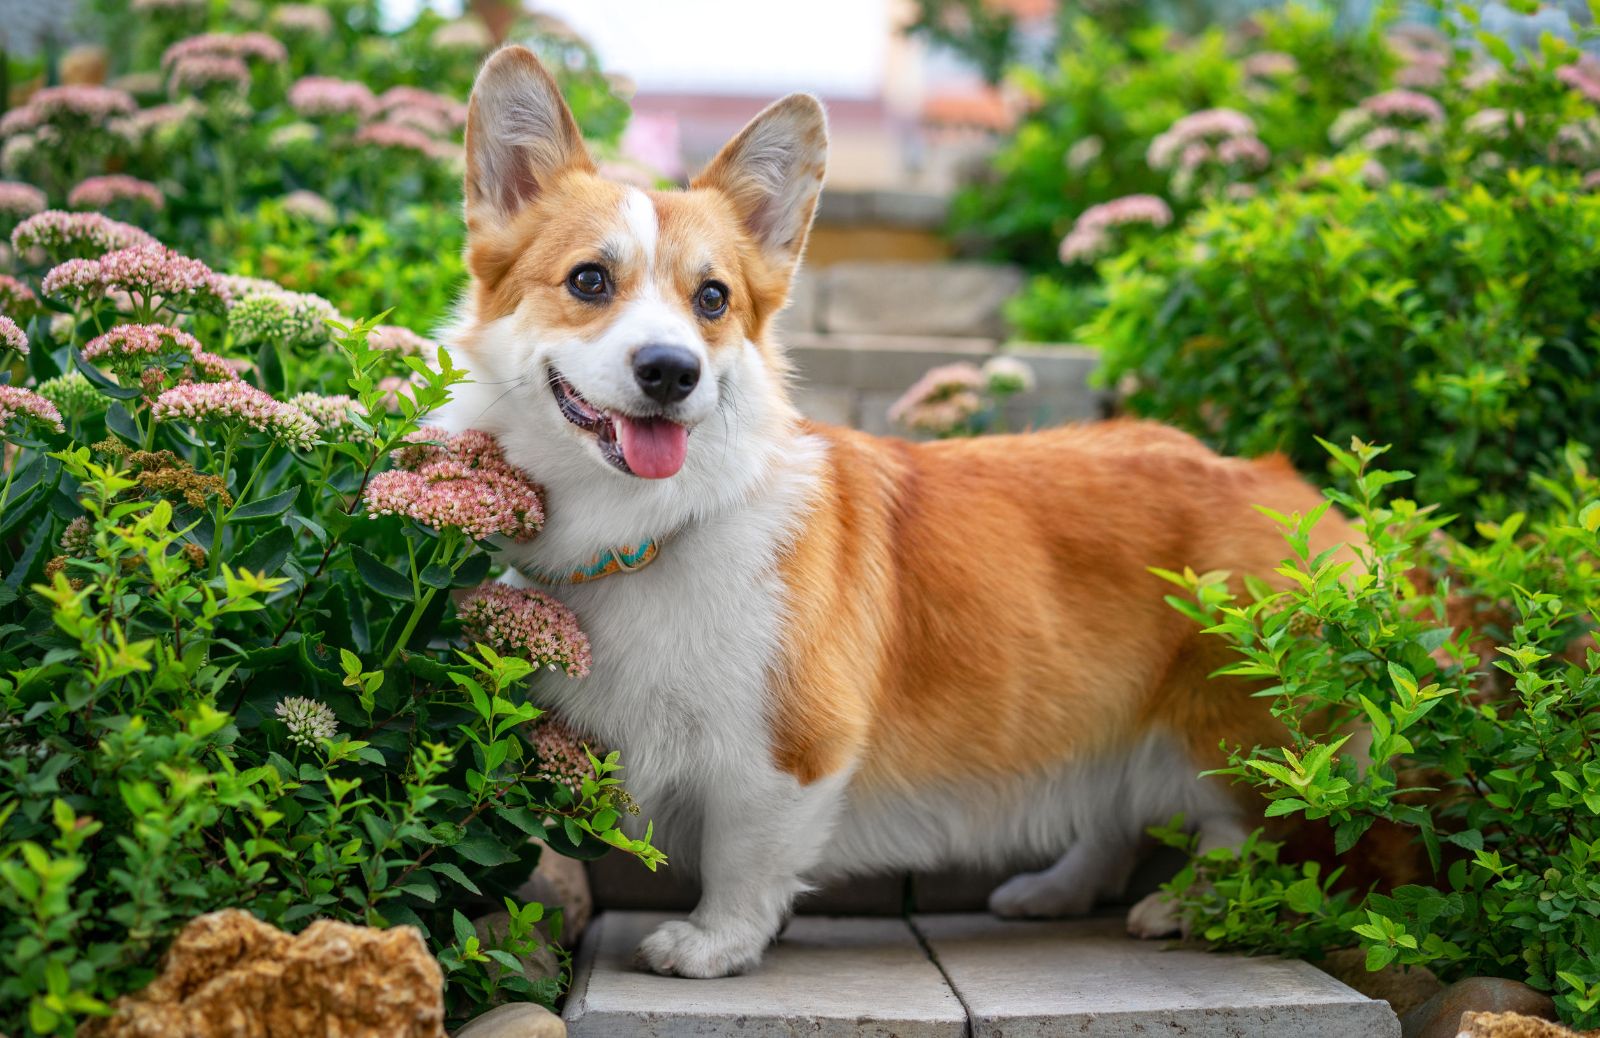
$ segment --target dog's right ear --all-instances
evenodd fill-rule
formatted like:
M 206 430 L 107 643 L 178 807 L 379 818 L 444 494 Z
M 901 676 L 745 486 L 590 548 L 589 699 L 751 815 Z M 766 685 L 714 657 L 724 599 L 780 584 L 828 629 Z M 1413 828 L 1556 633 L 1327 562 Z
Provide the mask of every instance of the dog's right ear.
M 481 69 L 470 97 L 466 134 L 465 198 L 469 224 L 481 219 L 500 223 L 514 216 L 531 201 L 562 171 L 575 168 L 592 171 L 594 167 L 577 125 L 553 78 L 531 51 L 519 46 L 506 46 L 494 54 Z

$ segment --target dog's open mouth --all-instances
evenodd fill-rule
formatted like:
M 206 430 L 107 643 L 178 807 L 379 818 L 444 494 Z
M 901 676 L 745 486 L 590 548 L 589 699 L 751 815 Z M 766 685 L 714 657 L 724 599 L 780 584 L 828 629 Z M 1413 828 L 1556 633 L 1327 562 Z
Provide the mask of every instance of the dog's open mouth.
M 560 373 L 551 368 L 548 381 L 562 415 L 573 425 L 595 436 L 603 457 L 621 471 L 645 478 L 660 479 L 672 476 L 680 470 L 686 460 L 688 428 L 661 416 L 633 416 L 600 410 L 584 399 Z

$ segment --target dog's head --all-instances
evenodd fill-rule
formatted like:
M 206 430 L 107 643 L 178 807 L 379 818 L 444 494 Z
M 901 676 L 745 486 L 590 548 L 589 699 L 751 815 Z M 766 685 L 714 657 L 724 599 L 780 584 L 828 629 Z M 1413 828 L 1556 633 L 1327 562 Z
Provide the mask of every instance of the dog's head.
M 542 453 L 588 479 L 636 481 L 708 474 L 738 422 L 761 421 L 764 411 L 789 412 L 782 391 L 784 364 L 767 337 L 767 327 L 784 302 L 803 248 L 823 178 L 827 143 L 825 115 L 815 98 L 795 94 L 768 107 L 725 147 L 685 192 L 644 192 L 600 177 L 553 79 L 529 51 L 509 46 L 487 61 L 473 90 L 467 126 L 466 206 L 471 293 L 462 348 L 477 380 L 506 388 L 495 409 L 515 408 L 515 426 L 546 440 Z

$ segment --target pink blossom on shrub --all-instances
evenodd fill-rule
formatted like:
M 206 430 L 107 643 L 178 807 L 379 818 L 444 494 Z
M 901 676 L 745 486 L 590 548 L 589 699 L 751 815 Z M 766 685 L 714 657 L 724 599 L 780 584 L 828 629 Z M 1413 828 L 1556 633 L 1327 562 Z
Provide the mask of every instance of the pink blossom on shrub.
M 230 306 L 251 295 L 286 291 L 276 282 L 266 279 L 249 276 L 228 274 L 217 274 L 216 278 L 225 295 L 227 301 Z
M 374 348 L 394 352 L 404 356 L 418 355 L 432 357 L 437 354 L 437 343 L 420 335 L 409 329 L 398 325 L 385 324 L 372 327 L 368 337 L 369 345 Z
M 273 25 L 284 32 L 320 37 L 326 36 L 334 31 L 334 20 L 327 10 L 314 4 L 290 3 L 277 7 L 272 13 Z
M 27 315 L 32 313 L 38 306 L 38 298 L 27 284 L 10 275 L 0 274 L 0 310 L 15 314 Z
M 199 94 L 216 87 L 238 92 L 247 90 L 251 81 L 251 72 L 243 59 L 223 54 L 194 54 L 181 57 L 172 64 L 169 71 L 169 82 L 174 89 Z
M 1242 70 L 1247 77 L 1258 78 L 1276 78 L 1292 76 L 1299 71 L 1298 61 L 1291 55 L 1286 53 L 1270 51 L 1262 51 L 1245 56 L 1241 66 Z
M 1251 117 L 1232 109 L 1218 108 L 1198 111 L 1180 118 L 1165 132 L 1157 136 L 1151 143 L 1147 151 L 1147 162 L 1153 169 L 1169 169 L 1189 144 L 1256 135 L 1256 127 Z
M 428 158 L 439 158 L 442 154 L 433 138 L 421 130 L 395 122 L 379 122 L 365 125 L 354 135 L 356 143 L 379 148 L 413 152 Z
M 57 265 L 47 272 L 41 282 L 41 289 L 46 296 L 79 300 L 97 299 L 104 293 L 105 284 L 97 261 L 75 257 Z
M 987 380 L 979 368 L 969 363 L 957 363 L 935 367 L 925 373 L 889 408 L 889 421 L 915 431 L 943 434 L 953 431 L 964 422 L 982 411 L 983 401 L 980 394 L 987 388 Z
M 30 390 L 14 385 L 0 384 L 0 431 L 9 427 L 14 420 L 20 418 L 32 424 L 42 425 L 59 433 L 65 430 L 60 413 L 54 404 Z
M 338 217 L 337 211 L 331 202 L 321 195 L 307 189 L 298 189 L 284 196 L 281 201 L 284 211 L 291 215 L 310 222 L 324 225 L 335 223 Z
M 1112 237 L 1101 227 L 1075 228 L 1062 238 L 1058 250 L 1058 255 L 1062 263 L 1070 265 L 1076 263 L 1087 263 L 1109 252 L 1113 245 Z
M 453 436 L 433 428 L 423 428 L 412 439 L 438 439 L 439 445 L 417 443 L 395 453 L 396 469 L 374 476 L 363 497 L 369 514 L 404 516 L 433 529 L 458 528 L 476 540 L 498 534 L 520 542 L 530 539 L 543 524 L 544 515 L 538 489 L 528 475 L 507 462 L 492 435 L 472 430 Z
M 148 306 L 164 306 L 177 310 L 203 308 L 220 309 L 226 304 L 226 289 L 204 262 L 181 255 L 160 244 L 135 246 L 106 254 L 96 261 L 106 290 L 124 292 Z
M 539 669 L 560 670 L 570 677 L 583 677 L 589 672 L 592 662 L 590 644 L 571 610 L 547 594 L 531 589 L 518 589 L 502 583 L 489 583 L 469 592 L 456 608 L 468 641 L 485 644 L 499 654 L 523 658 Z
M 152 408 L 152 416 L 158 421 L 186 420 L 198 424 L 236 425 L 266 433 L 279 443 L 298 449 L 310 449 L 316 442 L 318 430 L 316 422 L 307 414 L 242 381 L 223 381 L 207 383 L 188 383 L 171 388 L 160 394 Z
M 134 98 L 125 91 L 97 85 L 76 84 L 44 88 L 38 91 L 21 107 L 13 109 L 0 118 L 0 136 L 7 136 L 66 120 L 81 121 L 101 126 L 114 117 L 132 114 L 138 108 Z
M 67 201 L 70 206 L 96 209 L 105 208 L 121 201 L 135 201 L 158 210 L 165 206 L 165 195 L 156 185 L 144 180 L 123 174 L 113 174 L 87 178 L 73 187 L 68 195 Z
M 1159 228 L 1169 225 L 1173 216 L 1170 206 L 1161 198 L 1147 194 L 1136 194 L 1122 197 L 1090 207 L 1079 216 L 1074 228 L 1104 228 L 1132 224 L 1145 224 Z
M 1445 112 L 1442 105 L 1430 96 L 1413 90 L 1393 89 L 1366 98 L 1360 102 L 1360 108 L 1378 119 L 1418 122 L 1435 124 L 1445 121 Z
M 533 729 L 530 739 L 537 764 L 533 778 L 567 788 L 576 799 L 580 795 L 584 780 L 595 778 L 594 769 L 585 746 L 592 744 L 592 740 L 586 740 L 571 728 L 547 716 L 539 721 Z M 603 757 L 604 753 L 595 750 L 596 757 Z
M 389 119 L 402 112 L 426 112 L 439 117 L 453 129 L 459 129 L 466 124 L 467 107 L 464 103 L 441 94 L 411 86 L 398 86 L 388 89 L 378 97 L 378 109 Z
M 259 32 L 247 32 L 242 34 L 208 33 L 185 38 L 174 43 L 163 52 L 160 63 L 163 70 L 170 71 L 179 61 L 200 56 L 217 56 L 237 59 L 243 61 L 259 61 L 270 64 L 282 64 L 288 60 L 288 53 L 283 44 L 269 35 Z
M 321 116 L 352 115 L 365 118 L 376 112 L 377 101 L 371 90 L 363 83 L 323 76 L 305 76 L 295 82 L 289 89 L 288 102 L 295 111 L 304 116 Z
M 1494 139 L 1506 138 L 1509 129 L 1522 130 L 1525 124 L 1525 117 L 1521 111 L 1508 112 L 1500 108 L 1486 108 L 1473 113 L 1463 121 L 1462 128 L 1468 134 Z
M 439 26 L 430 37 L 430 43 L 436 48 L 444 50 L 462 50 L 476 52 L 486 52 L 493 44 L 493 39 L 487 27 L 478 19 L 470 16 Z
M 37 248 L 52 258 L 97 256 L 108 252 L 132 247 L 157 245 L 156 239 L 141 229 L 94 212 L 71 212 L 63 210 L 47 210 L 26 219 L 13 230 L 11 237 L 13 247 L 23 255 Z
M 1264 170 L 1270 163 L 1271 153 L 1264 143 L 1254 136 L 1230 138 L 1217 145 L 1216 154 L 1219 161 L 1225 164 L 1235 165 L 1256 171 Z
M 202 350 L 200 343 L 189 333 L 166 325 L 154 324 L 126 324 L 118 326 L 86 343 L 81 352 L 84 360 L 101 361 L 132 360 L 141 365 L 158 358 L 178 353 L 191 357 Z
M 1581 62 L 1562 66 L 1556 73 L 1558 80 L 1570 88 L 1580 93 L 1592 103 L 1600 104 L 1600 76 L 1590 67 Z
M 14 218 L 31 216 L 44 210 L 48 203 L 44 192 L 29 184 L 10 181 L 0 181 L 0 215 Z
M 313 392 L 304 392 L 290 398 L 288 402 L 312 417 L 324 434 L 324 439 L 362 439 L 366 434 L 352 421 L 355 416 L 366 416 L 366 411 L 359 401 L 347 395 L 324 395 Z
M 29 352 L 29 343 L 25 332 L 10 317 L 0 314 L 0 350 L 8 349 L 26 356 Z

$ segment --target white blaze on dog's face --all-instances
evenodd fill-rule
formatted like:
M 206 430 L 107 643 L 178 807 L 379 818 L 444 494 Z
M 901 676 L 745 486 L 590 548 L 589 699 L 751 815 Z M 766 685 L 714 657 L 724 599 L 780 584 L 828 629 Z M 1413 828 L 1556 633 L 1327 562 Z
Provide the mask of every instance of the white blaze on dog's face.
M 607 471 L 660 480 L 676 475 L 691 458 L 693 431 L 725 407 L 738 407 L 739 381 L 756 369 L 777 376 L 784 366 L 767 341 L 767 325 L 785 300 L 821 188 L 826 152 L 826 120 L 816 99 L 796 94 L 770 106 L 721 152 L 685 192 L 649 193 L 600 178 L 553 80 L 528 50 L 512 46 L 491 57 L 474 87 L 468 120 L 466 194 L 473 315 L 482 332 L 470 345 L 477 378 L 530 387 L 532 418 L 587 453 Z

